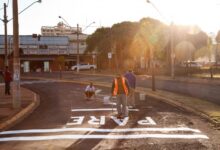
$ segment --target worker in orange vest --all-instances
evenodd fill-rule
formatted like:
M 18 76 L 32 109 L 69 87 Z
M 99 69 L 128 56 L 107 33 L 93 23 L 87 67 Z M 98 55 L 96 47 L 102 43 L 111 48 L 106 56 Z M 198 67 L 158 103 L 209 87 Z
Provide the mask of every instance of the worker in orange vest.
M 123 119 L 124 117 L 128 117 L 127 99 L 128 93 L 129 95 L 130 88 L 128 82 L 125 77 L 124 78 L 121 74 L 117 74 L 117 75 L 114 79 L 112 83 L 112 95 L 115 96 L 116 96 L 117 100 L 117 111 L 118 113 L 117 118 L 119 119 Z

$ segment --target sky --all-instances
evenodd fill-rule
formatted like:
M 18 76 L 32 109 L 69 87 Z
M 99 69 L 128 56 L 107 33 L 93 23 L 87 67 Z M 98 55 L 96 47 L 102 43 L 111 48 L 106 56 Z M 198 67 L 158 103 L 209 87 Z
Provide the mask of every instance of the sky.
M 150 0 L 151 4 L 144 0 L 42 0 L 42 3 L 36 3 L 19 15 L 19 31 L 20 35 L 29 35 L 35 33 L 40 34 L 41 26 L 56 26 L 59 21 L 64 21 L 57 16 L 62 16 L 71 26 L 76 27 L 77 23 L 84 31 L 84 33 L 89 34 L 93 33 L 98 27 L 109 27 L 116 23 L 119 23 L 125 21 L 138 21 L 145 17 L 149 17 L 157 19 L 169 25 L 171 21 L 175 24 L 180 25 L 196 25 L 209 34 L 212 33 L 216 33 L 220 28 L 220 0 Z M 8 4 L 7 11 L 8 20 L 12 18 L 12 0 L 0 0 L 0 18 L 3 19 L 4 12 L 3 7 L 3 3 Z M 18 0 L 18 8 L 19 12 L 37 0 Z M 13 21 L 8 22 L 8 34 L 13 34 L 12 25 Z M 0 23 L 0 34 L 4 34 L 4 25 L 2 21 Z M 95 21 L 95 23 L 88 27 L 87 26 Z

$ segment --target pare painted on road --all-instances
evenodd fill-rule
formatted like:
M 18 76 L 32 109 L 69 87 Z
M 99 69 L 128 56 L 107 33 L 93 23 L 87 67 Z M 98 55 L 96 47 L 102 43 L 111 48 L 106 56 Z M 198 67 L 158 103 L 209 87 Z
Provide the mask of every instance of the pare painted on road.
M 86 122 L 91 125 L 105 125 L 106 123 L 106 118 L 108 119 L 112 119 L 117 125 L 121 126 L 125 126 L 129 121 L 129 117 L 125 117 L 124 119 L 117 119 L 117 117 L 113 116 L 107 116 L 109 117 L 103 116 L 98 117 L 94 116 L 89 116 L 91 117 L 87 120 L 85 120 L 85 116 L 73 116 L 72 118 L 71 116 L 71 121 L 66 124 L 69 125 L 81 125 L 85 122 Z M 156 125 L 156 122 L 150 117 L 145 117 L 144 119 L 140 120 L 137 121 L 138 126 L 139 125 L 144 125 L 142 126 L 149 125 Z

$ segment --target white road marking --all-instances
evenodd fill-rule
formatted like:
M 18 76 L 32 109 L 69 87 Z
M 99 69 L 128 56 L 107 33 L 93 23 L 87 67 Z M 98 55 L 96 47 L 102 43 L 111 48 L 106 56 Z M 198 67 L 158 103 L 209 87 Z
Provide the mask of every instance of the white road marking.
M 145 117 L 145 120 L 139 120 L 138 123 L 140 125 L 156 125 L 156 122 L 150 117 Z
M 16 137 L 12 137 L 0 138 L 0 142 L 13 141 L 31 141 L 50 140 L 64 140 L 83 139 L 132 139 L 149 138 L 153 138 L 168 139 L 166 138 L 173 139 L 210 139 L 205 135 L 192 135 L 184 134 L 180 135 L 176 134 L 146 134 L 122 135 L 84 135 L 75 134 L 71 135 L 62 135 L 44 136 L 34 136 Z
M 96 95 L 102 91 L 101 89 L 97 89 L 95 92 Z
M 115 111 L 118 109 L 114 108 L 96 108 L 94 109 L 73 109 L 70 111 L 75 112 L 80 112 L 93 111 L 113 111 L 111 110 Z M 127 109 L 130 111 L 139 111 L 139 109 Z
M 117 119 L 117 117 L 111 116 L 112 119 L 120 126 L 125 126 L 127 124 L 129 117 L 125 117 L 124 119 Z
M 6 131 L 0 132 L 0 135 L 17 134 L 25 134 L 42 133 L 52 133 L 76 131 L 82 131 L 86 132 L 90 131 L 95 132 L 115 132 L 119 133 L 132 132 L 142 132 L 146 131 L 157 132 L 172 132 L 183 131 L 190 132 L 201 133 L 201 131 L 197 129 L 194 129 L 185 127 L 182 127 L 178 128 L 133 128 L 115 129 L 109 129 L 85 128 L 73 128 L 49 129 L 38 129 L 20 130 L 16 130 Z
M 39 80 L 37 81 L 22 81 L 21 83 L 22 85 L 26 84 L 30 84 L 43 83 L 51 83 L 56 81 L 46 80 Z

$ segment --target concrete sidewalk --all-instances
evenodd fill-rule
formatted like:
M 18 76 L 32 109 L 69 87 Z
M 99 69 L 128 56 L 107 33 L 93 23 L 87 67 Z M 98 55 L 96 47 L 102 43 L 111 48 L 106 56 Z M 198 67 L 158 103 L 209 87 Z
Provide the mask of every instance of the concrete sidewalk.
M 26 117 L 39 105 L 40 101 L 39 96 L 35 93 L 27 89 L 21 87 L 21 108 L 17 109 L 13 109 L 12 104 L 12 98 L 11 94 L 10 96 L 4 94 L 4 87 L 2 83 L 0 86 L 0 131 L 6 130 L 21 121 Z

